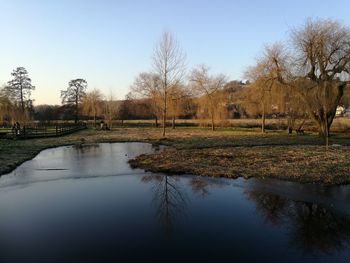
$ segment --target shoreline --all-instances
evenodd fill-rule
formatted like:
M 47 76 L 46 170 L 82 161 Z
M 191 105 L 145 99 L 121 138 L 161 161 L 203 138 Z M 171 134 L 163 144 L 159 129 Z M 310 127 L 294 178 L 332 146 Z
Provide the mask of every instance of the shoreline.
M 174 131 L 169 131 L 168 137 L 163 138 L 158 130 L 146 128 L 117 128 L 112 131 L 106 132 L 89 129 L 62 137 L 56 138 L 35 139 L 18 141 L 0 141 L 0 176 L 11 172 L 24 162 L 32 159 L 42 151 L 46 149 L 64 146 L 100 143 L 114 143 L 137 142 L 168 146 L 162 152 L 146 155 L 141 155 L 128 161 L 133 168 L 140 168 L 147 171 L 171 174 L 190 174 L 200 176 L 222 177 L 229 178 L 269 178 L 302 183 L 319 183 L 327 185 L 350 184 L 350 141 L 348 137 L 338 137 L 332 138 L 332 144 L 340 144 L 340 147 L 330 146 L 329 152 L 325 152 L 325 148 L 317 137 L 313 135 L 299 136 L 288 136 L 282 133 L 252 134 L 247 135 L 243 133 L 220 131 L 211 132 L 207 130 L 181 129 Z

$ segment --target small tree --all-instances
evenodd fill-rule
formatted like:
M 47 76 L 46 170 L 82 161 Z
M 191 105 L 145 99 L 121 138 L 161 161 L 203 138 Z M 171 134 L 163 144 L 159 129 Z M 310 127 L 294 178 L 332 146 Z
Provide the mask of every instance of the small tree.
M 190 78 L 192 85 L 193 92 L 197 94 L 197 96 L 203 96 L 206 98 L 206 102 L 208 108 L 211 121 L 211 127 L 214 132 L 215 128 L 215 120 L 214 122 L 216 112 L 218 107 L 218 104 L 216 99 L 219 91 L 223 88 L 226 82 L 226 76 L 221 74 L 215 75 L 210 75 L 208 67 L 204 65 L 200 65 L 192 71 Z
M 161 84 L 161 98 L 163 106 L 162 108 L 163 126 L 163 136 L 165 136 L 166 124 L 168 105 L 169 96 L 169 92 L 171 88 L 180 84 L 184 75 L 185 71 L 185 63 L 186 59 L 184 54 L 182 50 L 177 42 L 169 32 L 164 32 L 159 42 L 156 46 L 154 50 L 153 57 L 153 66 L 156 74 L 159 76 Z
M 169 95 L 169 111 L 172 117 L 172 129 L 175 129 L 176 119 L 180 114 L 185 112 L 186 111 L 182 108 L 184 107 L 183 102 L 190 97 L 188 86 L 183 85 L 179 85 L 171 88 Z
M 155 119 L 155 124 L 157 128 L 158 124 L 158 117 L 162 114 L 164 105 L 163 98 L 163 92 L 162 83 L 159 76 L 156 74 L 143 72 L 138 75 L 135 80 L 131 88 L 131 93 L 130 95 L 136 98 L 144 99 L 148 99 L 150 103 L 150 108 L 153 114 Z
M 113 126 L 113 120 L 117 115 L 120 105 L 120 104 L 115 98 L 112 93 L 111 93 L 108 98 L 108 99 L 104 101 L 104 112 L 103 110 L 105 121 L 106 119 L 109 128 L 112 128 Z
M 265 122 L 267 107 L 267 103 L 271 98 L 271 93 L 273 90 L 277 90 L 282 87 L 283 83 L 283 79 L 287 79 L 288 71 L 288 56 L 285 51 L 281 43 L 276 43 L 265 47 L 262 57 L 258 58 L 256 65 L 248 69 L 245 74 L 248 79 L 252 82 L 251 88 L 255 90 L 258 95 L 261 104 L 262 114 L 261 113 L 262 119 L 261 130 L 264 134 L 265 130 Z
M 83 111 L 90 116 L 92 116 L 94 121 L 94 125 L 96 128 L 96 119 L 97 115 L 101 113 L 101 104 L 103 97 L 102 93 L 99 90 L 95 89 L 90 92 L 86 93 L 86 95 L 83 100 L 82 105 Z
M 74 79 L 69 82 L 67 90 L 65 90 L 61 91 L 62 104 L 68 105 L 74 107 L 75 115 L 75 123 L 79 122 L 78 121 L 79 115 L 79 107 L 82 102 L 84 97 L 86 96 L 87 82 L 86 80 L 82 79 Z
M 24 116 L 26 111 L 26 105 L 31 105 L 31 99 L 30 101 L 31 91 L 35 89 L 35 88 L 36 87 L 31 84 L 31 79 L 29 78 L 27 70 L 23 67 L 17 67 L 11 74 L 14 78 L 8 82 L 3 91 L 7 94 L 8 97 L 16 103 L 20 107 L 22 115 Z

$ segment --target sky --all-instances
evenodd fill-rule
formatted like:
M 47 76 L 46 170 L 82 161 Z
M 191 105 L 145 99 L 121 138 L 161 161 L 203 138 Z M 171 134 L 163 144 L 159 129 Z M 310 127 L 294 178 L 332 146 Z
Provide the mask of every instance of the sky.
M 152 70 L 152 52 L 163 31 L 171 31 L 187 55 L 187 69 L 191 70 L 195 65 L 204 64 L 210 66 L 212 72 L 225 74 L 232 80 L 244 78 L 243 73 L 248 66 L 253 64 L 265 44 L 281 41 L 287 43 L 292 29 L 301 26 L 307 18 L 331 18 L 350 26 L 350 1 L 346 0 L 233 0 L 116 0 L 21 0 L 0 0 L 0 87 L 11 79 L 11 72 L 18 66 L 25 67 L 36 88 L 32 95 L 36 105 L 43 104 L 60 104 L 60 90 L 66 89 L 70 80 L 77 78 L 87 79 L 89 90 L 97 88 L 107 95 L 113 94 L 117 99 L 123 99 L 138 73 Z

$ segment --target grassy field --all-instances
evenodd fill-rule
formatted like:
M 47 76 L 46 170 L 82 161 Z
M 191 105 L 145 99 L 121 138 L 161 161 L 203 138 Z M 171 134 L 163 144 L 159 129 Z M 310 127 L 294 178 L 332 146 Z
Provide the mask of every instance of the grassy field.
M 216 125 L 220 128 L 250 129 L 252 128 L 259 129 L 261 126 L 261 119 L 229 119 L 219 121 L 221 120 L 216 121 Z M 176 125 L 180 127 L 211 127 L 211 120 L 193 119 L 176 119 Z M 340 117 L 336 117 L 333 122 L 331 132 L 350 132 L 350 118 Z M 287 127 L 287 119 L 283 118 L 275 118 L 273 119 L 266 119 L 266 128 L 273 130 L 279 130 L 283 129 Z M 152 120 L 127 120 L 123 121 L 125 127 L 152 127 L 155 125 L 155 121 L 151 119 Z M 317 128 L 313 121 L 307 120 L 303 125 L 303 129 L 306 131 L 317 131 Z M 74 124 L 74 122 L 60 121 L 54 121 L 50 123 L 54 129 L 55 123 L 62 124 Z M 120 127 L 122 122 L 118 120 L 113 120 L 113 127 Z M 90 127 L 94 127 L 94 122 L 91 120 L 87 121 L 83 121 Z M 4 128 L 0 127 L 0 131 L 11 131 L 11 128 Z M 299 126 L 304 120 L 297 120 L 295 126 Z M 26 125 L 35 126 L 38 124 L 31 122 Z M 168 126 L 171 127 L 171 121 L 168 121 Z M 43 123 L 39 125 L 47 126 L 48 124 Z M 97 125 L 100 123 L 97 121 Z
M 62 137 L 25 140 L 0 140 L 0 175 L 9 172 L 23 162 L 32 158 L 43 149 L 65 145 L 88 144 L 103 142 L 120 142 L 137 141 L 172 146 L 160 153 L 141 156 L 130 162 L 135 167 L 139 167 L 152 171 L 174 173 L 190 173 L 198 175 L 234 177 L 271 177 L 304 182 L 318 182 L 330 184 L 350 183 L 350 135 L 345 133 L 333 135 L 329 142 L 333 145 L 326 153 L 324 143 L 315 133 L 308 133 L 302 136 L 287 134 L 283 131 L 270 131 L 262 135 L 258 129 L 232 128 L 223 128 L 213 132 L 205 128 L 183 128 L 169 129 L 166 138 L 161 137 L 161 128 L 116 128 L 111 131 L 99 131 L 88 129 Z
M 221 128 L 249 129 L 254 128 L 259 129 L 261 126 L 261 119 L 228 119 L 226 120 L 217 121 L 216 125 Z M 338 117 L 334 119 L 332 127 L 332 132 L 339 133 L 350 132 L 350 118 Z M 192 127 L 196 126 L 203 127 L 211 127 L 211 120 L 187 119 L 176 119 L 176 124 L 181 127 Z M 266 128 L 272 130 L 279 130 L 287 128 L 287 120 L 284 118 L 276 118 L 272 119 L 266 119 Z M 127 127 L 147 127 L 154 126 L 154 120 L 126 120 L 123 124 Z M 316 132 L 317 128 L 312 120 L 306 120 L 302 127 L 305 131 L 309 131 Z M 297 120 L 295 126 L 299 126 L 304 120 Z M 120 125 L 120 121 L 115 121 L 114 125 L 116 126 Z M 168 126 L 172 125 L 169 121 Z

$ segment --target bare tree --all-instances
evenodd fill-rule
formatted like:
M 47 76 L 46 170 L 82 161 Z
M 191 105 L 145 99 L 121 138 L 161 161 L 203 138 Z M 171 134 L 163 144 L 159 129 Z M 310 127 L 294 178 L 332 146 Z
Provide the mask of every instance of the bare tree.
M 96 119 L 97 115 L 101 113 L 101 103 L 103 99 L 103 95 L 102 94 L 98 89 L 95 89 L 90 92 L 87 93 L 82 102 L 82 107 L 84 112 L 90 116 L 92 115 L 94 121 L 94 125 L 96 128 Z
M 318 126 L 319 131 L 319 135 L 325 138 L 328 146 L 329 130 L 335 117 L 336 109 L 340 102 L 343 96 L 345 88 L 349 86 L 350 58 L 350 29 L 333 20 L 324 20 L 320 19 L 314 20 L 309 19 L 303 26 L 294 30 L 292 36 L 293 43 L 291 57 L 287 70 L 288 74 L 283 75 L 285 72 L 281 66 L 283 63 L 283 58 L 274 56 L 271 54 L 266 54 L 265 58 L 274 65 L 273 75 L 273 79 L 281 84 L 288 86 L 299 94 L 303 101 L 310 116 Z
M 19 104 L 22 114 L 25 114 L 26 105 L 31 105 L 30 94 L 31 96 L 31 91 L 35 89 L 35 88 L 36 87 L 31 84 L 31 79 L 29 78 L 27 70 L 23 67 L 17 67 L 11 74 L 13 77 L 13 79 L 9 81 L 3 90 L 11 100 L 12 100 Z
M 153 65 L 155 72 L 159 77 L 161 82 L 161 97 L 163 105 L 162 109 L 163 125 L 163 136 L 165 136 L 166 125 L 167 115 L 169 90 L 173 87 L 179 85 L 184 76 L 185 72 L 185 63 L 186 59 L 185 55 L 180 47 L 178 43 L 174 38 L 171 33 L 167 32 L 163 32 L 160 40 L 155 47 L 153 55 Z
M 296 59 L 296 63 L 294 69 L 296 77 L 293 85 L 299 92 L 303 98 L 308 108 L 309 113 L 313 120 L 318 124 L 319 130 L 319 134 L 328 141 L 329 131 L 335 115 L 337 106 L 338 106 L 344 93 L 345 87 L 349 84 L 350 62 L 350 29 L 333 20 L 313 20 L 309 19 L 301 28 L 295 29 L 292 35 Z
M 142 183 L 152 183 L 153 185 L 152 189 L 154 193 L 153 201 L 156 206 L 156 217 L 159 221 L 159 222 L 163 227 L 166 235 L 171 235 L 173 231 L 175 222 L 180 219 L 186 215 L 187 201 L 187 196 L 185 195 L 181 186 L 179 183 L 179 179 L 175 176 L 161 175 L 146 175 L 141 178 Z
M 192 70 L 190 77 L 190 81 L 192 84 L 192 88 L 194 92 L 197 96 L 204 96 L 208 105 L 211 122 L 211 126 L 213 131 L 215 130 L 215 122 L 214 120 L 216 111 L 218 107 L 216 100 L 216 96 L 218 93 L 224 86 L 226 82 L 226 76 L 222 74 L 214 75 L 209 75 L 209 68 L 203 64 Z
M 135 99 L 148 99 L 150 103 L 150 107 L 155 119 L 155 124 L 157 128 L 158 125 L 158 118 L 163 112 L 164 103 L 163 100 L 163 88 L 161 80 L 158 74 L 151 73 L 147 73 L 143 72 L 138 75 L 135 80 L 133 85 L 131 86 L 131 90 L 132 94 Z
M 81 103 L 86 95 L 87 83 L 87 81 L 83 79 L 74 79 L 69 82 L 67 90 L 65 90 L 61 91 L 62 104 L 64 104 L 75 107 L 74 108 L 75 114 L 75 123 L 79 122 L 78 121 L 79 115 L 79 108 Z

